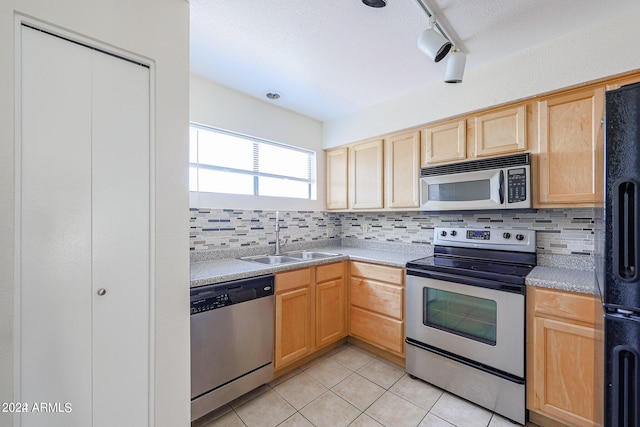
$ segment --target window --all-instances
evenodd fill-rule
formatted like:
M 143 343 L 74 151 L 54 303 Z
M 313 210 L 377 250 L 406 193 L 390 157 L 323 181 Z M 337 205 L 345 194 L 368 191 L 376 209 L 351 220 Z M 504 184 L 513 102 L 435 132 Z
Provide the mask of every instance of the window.
M 190 191 L 266 196 L 312 199 L 315 193 L 315 185 L 312 172 L 315 161 L 315 153 L 312 151 L 221 130 L 191 124 L 190 131 Z

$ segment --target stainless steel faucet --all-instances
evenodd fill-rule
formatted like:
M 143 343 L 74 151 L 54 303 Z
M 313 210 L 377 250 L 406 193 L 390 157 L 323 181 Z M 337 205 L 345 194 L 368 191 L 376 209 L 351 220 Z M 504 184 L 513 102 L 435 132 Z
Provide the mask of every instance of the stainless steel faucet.
M 275 216 L 275 255 L 280 255 L 281 248 L 279 234 L 280 230 L 279 221 L 279 211 L 276 211 Z

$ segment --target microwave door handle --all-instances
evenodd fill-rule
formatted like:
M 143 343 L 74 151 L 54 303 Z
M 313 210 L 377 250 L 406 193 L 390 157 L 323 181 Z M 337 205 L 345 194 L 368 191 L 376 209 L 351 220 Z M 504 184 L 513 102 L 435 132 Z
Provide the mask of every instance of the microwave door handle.
M 504 171 L 500 169 L 499 180 L 499 195 L 500 205 L 504 205 Z

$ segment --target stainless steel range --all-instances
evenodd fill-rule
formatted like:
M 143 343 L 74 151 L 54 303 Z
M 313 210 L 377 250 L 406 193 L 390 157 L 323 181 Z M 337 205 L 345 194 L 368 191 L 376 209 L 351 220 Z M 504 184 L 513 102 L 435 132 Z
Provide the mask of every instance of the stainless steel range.
M 525 277 L 536 264 L 535 230 L 443 228 L 436 227 L 434 231 L 434 256 L 411 261 L 407 264 L 406 293 L 406 369 L 408 373 L 489 409 L 521 424 L 525 424 Z

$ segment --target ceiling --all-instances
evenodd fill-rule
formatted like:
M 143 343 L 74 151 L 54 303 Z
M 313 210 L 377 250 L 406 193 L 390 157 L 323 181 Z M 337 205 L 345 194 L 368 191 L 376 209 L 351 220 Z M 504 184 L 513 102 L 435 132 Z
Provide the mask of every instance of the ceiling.
M 417 38 L 428 26 L 427 16 L 416 0 L 387 0 L 387 6 L 379 9 L 367 7 L 359 0 L 285 0 L 267 1 L 245 0 L 191 0 L 191 71 L 195 74 L 241 92 L 321 121 L 337 118 L 430 84 L 445 84 L 444 80 L 447 58 L 436 64 L 417 49 Z M 561 36 L 638 8 L 637 0 L 463 0 L 426 0 L 429 6 L 451 37 L 467 54 L 467 71 Z M 267 92 L 278 92 L 282 96 L 275 101 L 265 98 Z

